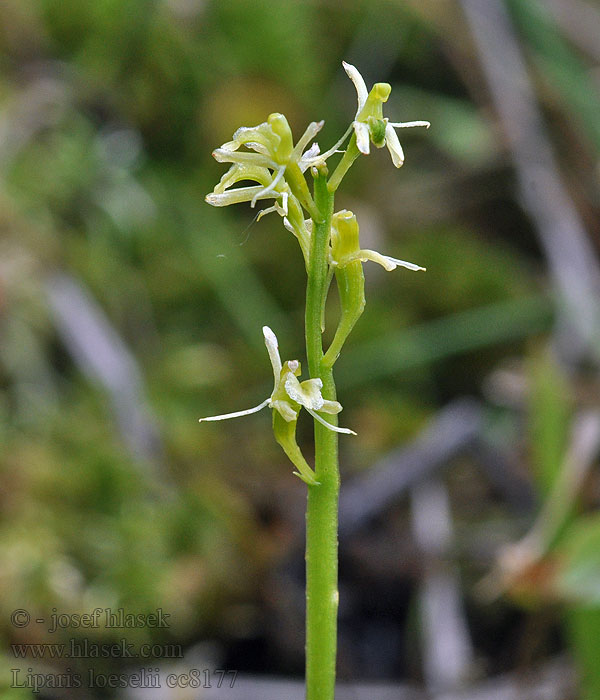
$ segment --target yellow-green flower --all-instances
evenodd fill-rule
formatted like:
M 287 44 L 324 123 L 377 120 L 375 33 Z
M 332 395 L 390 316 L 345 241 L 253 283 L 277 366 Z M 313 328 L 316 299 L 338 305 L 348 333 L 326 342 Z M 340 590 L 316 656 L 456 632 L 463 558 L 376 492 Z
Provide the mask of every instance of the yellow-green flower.
M 278 348 L 277 338 L 269 327 L 263 326 L 263 335 L 273 370 L 274 380 L 274 387 L 270 396 L 258 405 L 250 409 L 198 419 L 200 422 L 225 420 L 252 414 L 268 406 L 273 409 L 273 425 L 275 437 L 298 470 L 297 475 L 312 486 L 317 484 L 313 471 L 306 462 L 297 445 L 295 437 L 296 424 L 300 410 L 303 406 L 312 417 L 330 430 L 340 433 L 356 435 L 352 430 L 332 425 L 322 418 L 318 412 L 335 415 L 342 410 L 341 404 L 335 401 L 324 399 L 321 393 L 322 381 L 318 378 L 310 379 L 300 382 L 297 377 L 301 374 L 300 362 L 296 360 L 287 361 L 282 364 Z
M 394 164 L 397 168 L 401 167 L 404 161 L 404 153 L 395 130 L 397 128 L 404 128 L 420 126 L 429 128 L 430 123 L 426 121 L 397 122 L 393 123 L 383 116 L 383 105 L 387 100 L 391 91 L 391 86 L 387 83 L 376 83 L 369 93 L 364 80 L 358 70 L 352 65 L 342 61 L 346 73 L 354 84 L 357 91 L 358 101 L 358 108 L 352 126 L 354 130 L 358 150 L 364 154 L 369 154 L 371 142 L 378 148 L 387 146 Z
M 363 263 L 369 260 L 376 262 L 389 271 L 399 266 L 415 271 L 426 269 L 418 265 L 381 254 L 371 250 L 360 248 L 359 233 L 359 226 L 354 214 L 346 209 L 333 214 L 331 230 L 331 247 L 329 256 L 330 276 L 335 274 L 341 309 L 341 317 L 333 339 L 323 358 L 324 365 L 331 367 L 337 359 L 346 339 L 363 312 L 365 304 Z
M 242 127 L 235 132 L 233 139 L 214 151 L 212 156 L 219 162 L 233 164 L 214 191 L 205 197 L 207 202 L 215 206 L 224 206 L 249 200 L 253 208 L 257 200 L 269 198 L 281 199 L 281 205 L 275 208 L 279 213 L 287 212 L 287 196 L 293 195 L 311 215 L 318 215 L 303 173 L 319 154 L 319 146 L 315 143 L 304 153 L 305 148 L 323 126 L 323 122 L 312 122 L 295 146 L 289 125 L 284 115 L 275 112 L 268 117 L 267 121 L 255 127 Z M 257 186 L 228 189 L 231 185 L 241 180 L 257 181 Z M 244 146 L 247 150 L 240 150 Z
M 359 227 L 355 216 L 351 211 L 341 210 L 333 215 L 332 220 L 331 249 L 331 257 L 330 264 L 335 268 L 342 268 L 357 260 L 364 262 L 370 260 L 382 266 L 389 272 L 399 266 L 415 271 L 423 271 L 427 269 L 416 264 L 384 255 L 372 250 L 360 248 L 359 233 Z

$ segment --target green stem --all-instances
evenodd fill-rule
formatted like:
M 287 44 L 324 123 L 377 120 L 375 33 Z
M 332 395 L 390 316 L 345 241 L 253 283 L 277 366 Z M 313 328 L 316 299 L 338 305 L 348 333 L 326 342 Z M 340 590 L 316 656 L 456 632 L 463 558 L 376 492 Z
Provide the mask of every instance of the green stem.
M 347 148 L 330 179 L 328 184 L 328 188 L 331 193 L 335 193 L 339 186 L 343 178 L 356 159 L 361 154 L 357 146 L 356 135 L 353 133 Z
M 315 175 L 314 193 L 315 205 L 318 210 L 319 218 L 313 218 L 313 230 L 311 235 L 306 299 L 305 326 L 307 356 L 310 376 L 314 378 L 319 377 L 321 359 L 323 355 L 321 331 L 322 310 L 327 292 L 327 285 L 329 265 L 328 260 L 328 248 L 331 231 L 331 220 L 333 212 L 333 195 L 327 190 L 327 169 L 323 163 Z
M 318 486 L 308 486 L 306 546 L 306 700 L 333 700 L 335 691 L 338 594 L 338 501 L 339 493 L 338 438 L 336 433 L 315 422 L 315 470 Z M 321 313 L 327 292 L 328 266 L 327 255 L 333 209 L 333 195 L 327 188 L 327 169 L 320 167 L 315 177 L 314 197 L 320 220 L 314 220 L 308 274 L 305 326 L 308 364 L 311 378 L 320 377 L 323 382 L 323 397 L 335 400 L 335 386 L 331 369 L 322 365 L 323 353 L 321 331 Z M 336 418 L 328 415 L 325 419 L 334 422 Z

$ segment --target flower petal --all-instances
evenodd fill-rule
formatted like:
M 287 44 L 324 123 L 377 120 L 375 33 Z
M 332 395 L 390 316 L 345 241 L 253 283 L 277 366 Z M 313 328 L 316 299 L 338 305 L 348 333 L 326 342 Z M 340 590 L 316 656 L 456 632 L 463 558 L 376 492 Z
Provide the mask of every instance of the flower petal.
M 250 142 L 246 143 L 246 147 L 258 153 L 268 156 L 270 155 L 270 150 L 263 145 L 257 142 Z
M 387 271 L 391 271 L 395 269 L 395 264 L 390 261 L 387 256 L 385 256 L 375 251 L 366 249 L 361 249 L 350 258 L 346 258 L 340 262 L 346 265 L 354 260 L 360 260 L 361 262 L 372 261 L 382 266 Z
M 358 98 L 358 104 L 357 115 L 362 109 L 366 101 L 368 94 L 368 90 L 364 80 L 356 67 L 343 61 L 341 62 L 348 76 L 352 81 L 356 89 Z
M 273 160 L 260 153 L 254 153 L 242 151 L 232 151 L 220 148 L 212 152 L 213 157 L 219 162 L 228 162 L 255 165 L 269 168 L 275 170 L 280 166 L 273 161 Z
M 224 174 L 219 182 L 215 187 L 213 191 L 214 194 L 220 194 L 233 185 L 242 180 L 246 180 L 255 181 L 264 186 L 262 187 L 267 187 L 273 178 L 270 170 L 264 167 L 248 165 L 244 165 L 237 163 L 232 165 L 228 171 Z
M 292 152 L 291 158 L 295 160 L 299 159 L 307 145 L 322 128 L 324 124 L 323 120 L 319 122 L 311 122 L 303 134 L 298 141 Z
M 305 380 L 301 384 L 296 377 L 288 372 L 284 384 L 286 393 L 290 398 L 308 409 L 320 410 L 323 405 L 324 400 L 321 394 L 322 382 L 319 378 Z
M 356 258 L 364 262 L 370 260 L 382 266 L 388 271 L 394 270 L 398 265 L 414 271 L 424 270 L 426 269 L 416 264 L 386 256 L 374 251 L 366 249 L 363 249 L 357 252 Z
M 314 142 L 309 149 L 305 151 L 298 161 L 298 164 L 302 172 L 305 172 L 309 166 L 322 159 L 320 156 L 320 148 L 318 143 Z
M 286 422 L 291 422 L 297 420 L 298 415 L 299 411 L 295 410 L 287 401 L 279 400 L 274 400 L 270 402 L 270 407 L 274 409 L 283 417 Z
M 250 201 L 254 198 L 259 199 L 264 199 L 278 196 L 278 193 L 271 193 L 263 194 L 264 190 L 263 186 L 252 186 L 248 187 L 230 189 L 223 193 L 210 193 L 205 197 L 205 201 L 213 206 L 221 207 L 248 201 Z
M 251 207 L 254 208 L 256 202 L 259 197 L 267 195 L 272 196 L 279 196 L 279 193 L 276 193 L 276 195 L 272 195 L 269 193 L 273 192 L 283 177 L 285 170 L 285 166 L 281 166 L 275 176 L 267 187 L 266 187 L 259 193 L 254 196 L 251 201 Z
M 266 407 L 270 402 L 270 397 L 257 406 L 246 410 L 229 413 L 215 416 L 207 417 L 199 419 L 199 422 L 218 421 L 239 417 L 251 414 L 259 411 Z
M 342 136 L 330 149 L 323 153 L 320 153 L 309 157 L 309 151 L 305 152 L 305 153 L 299 162 L 304 172 L 310 165 L 314 165 L 320 162 L 324 162 L 333 155 L 340 152 L 339 149 L 351 133 L 353 128 L 352 122 Z
M 283 222 L 287 229 L 285 222 L 287 221 L 285 209 L 276 201 L 273 206 L 267 208 L 259 211 L 255 221 L 258 221 L 266 215 L 273 212 L 277 212 L 281 216 L 283 217 Z
M 342 411 L 342 407 L 340 403 L 336 401 L 324 400 L 323 405 L 319 410 L 326 413 L 331 414 L 337 414 Z
M 394 270 L 397 265 L 403 267 L 413 271 L 426 271 L 426 268 L 413 263 L 394 258 L 389 256 L 383 256 L 387 260 L 394 265 Z
M 352 124 L 355 132 L 358 150 L 362 153 L 366 155 L 370 153 L 370 134 L 368 125 L 365 123 L 356 121 Z
M 347 434 L 356 435 L 356 432 L 350 429 L 346 428 L 342 428 L 333 425 L 329 423 L 322 418 L 315 412 L 312 410 L 307 408 L 307 410 L 313 417 L 316 420 L 327 428 L 335 432 Z
M 277 202 L 272 206 L 259 211 L 256 217 L 256 221 L 258 221 L 265 216 L 270 213 L 276 212 L 285 218 L 285 214 L 281 212 L 283 211 Z
M 278 134 L 276 134 L 268 123 L 265 122 L 255 127 L 241 127 L 237 129 L 232 138 L 234 139 L 221 147 L 228 150 L 237 150 L 242 144 L 253 148 L 255 143 L 265 148 L 269 153 L 273 153 L 279 145 L 281 140 Z
M 282 365 L 278 349 L 278 341 L 273 331 L 267 326 L 263 326 L 262 330 L 263 332 L 264 340 L 269 356 L 272 365 L 275 383 L 275 387 L 280 380 Z
M 385 135 L 386 145 L 391 155 L 394 166 L 398 168 L 402 166 L 404 161 L 404 153 L 394 128 L 390 123 L 387 123 L 385 131 Z
M 423 127 L 428 128 L 432 125 L 427 121 L 420 120 L 418 121 L 391 123 L 390 121 L 390 125 L 395 128 L 400 128 Z

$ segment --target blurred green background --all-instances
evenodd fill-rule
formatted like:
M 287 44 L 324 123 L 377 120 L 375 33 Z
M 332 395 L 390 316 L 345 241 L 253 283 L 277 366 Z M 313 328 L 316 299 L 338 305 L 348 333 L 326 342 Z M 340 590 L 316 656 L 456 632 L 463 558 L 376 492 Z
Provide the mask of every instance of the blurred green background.
M 553 557 L 558 534 L 535 559 L 536 578 L 523 566 L 494 599 L 477 596 L 477 583 L 491 571 L 497 584 L 506 572 L 495 568 L 497 547 L 524 536 L 562 472 L 575 416 L 598 406 L 597 251 L 599 224 L 600 7 L 584 0 L 518 0 L 484 3 L 450 0 L 276 2 L 272 0 L 3 0 L 0 9 L 0 628 L 5 670 L 17 667 L 10 644 L 54 642 L 74 637 L 73 629 L 50 635 L 42 625 L 14 626 L 9 613 L 23 607 L 34 617 L 89 612 L 97 607 L 149 613 L 161 607 L 171 615 L 170 628 L 127 630 L 131 642 L 203 644 L 221 665 L 250 673 L 302 675 L 302 532 L 305 491 L 270 434 L 270 420 L 264 412 L 238 421 L 198 426 L 197 418 L 256 405 L 270 390 L 270 369 L 260 333 L 264 323 L 276 330 L 284 357 L 303 357 L 304 271 L 299 247 L 275 215 L 256 222 L 248 205 L 215 210 L 203 202 L 224 171 L 209 155 L 239 127 L 259 124 L 273 111 L 285 112 L 297 139 L 310 120 L 326 120 L 318 141 L 323 151 L 336 141 L 355 114 L 355 90 L 341 68 L 342 58 L 357 66 L 369 84 L 387 80 L 394 87 L 385 113 L 394 121 L 429 119 L 432 129 L 400 131 L 407 163 L 397 172 L 384 150 L 358 160 L 335 204 L 357 213 L 364 246 L 428 267 L 424 275 L 366 266 L 367 308 L 336 367 L 344 420 L 359 436 L 341 444 L 343 480 L 362 479 L 383 456 L 415 439 L 440 409 L 459 397 L 475 396 L 482 411 L 486 441 L 508 458 L 511 491 L 501 492 L 480 469 L 477 451 L 453 460 L 444 478 L 457 531 L 450 558 L 458 566 L 475 652 L 473 678 L 520 668 L 570 650 L 584 670 L 600 628 L 569 621 L 600 602 L 600 527 L 592 522 L 600 491 L 592 468 L 585 473 L 585 500 L 578 488 L 555 521 L 556 531 L 581 527 Z M 410 642 L 420 637 L 413 595 L 422 579 L 404 493 L 378 517 L 386 547 L 373 554 L 371 539 L 347 548 L 341 571 L 348 602 L 339 655 L 342 678 L 423 682 L 422 662 Z M 377 592 L 374 568 L 393 593 L 385 610 L 351 605 L 365 588 Z M 394 657 L 384 660 L 367 623 L 375 615 L 388 617 Z M 83 635 L 99 642 L 115 641 L 114 630 L 95 629 Z M 496 46 L 484 33 L 492 25 L 513 41 Z M 299 438 L 310 455 L 310 424 L 299 426 Z M 126 660 L 80 663 L 127 670 Z M 505 495 L 516 489 L 533 495 L 526 505 Z M 571 572 L 577 585 L 561 589 L 557 581 Z M 41 665 L 61 672 L 66 663 L 54 660 Z M 337 314 L 335 302 L 327 312 L 331 331 Z

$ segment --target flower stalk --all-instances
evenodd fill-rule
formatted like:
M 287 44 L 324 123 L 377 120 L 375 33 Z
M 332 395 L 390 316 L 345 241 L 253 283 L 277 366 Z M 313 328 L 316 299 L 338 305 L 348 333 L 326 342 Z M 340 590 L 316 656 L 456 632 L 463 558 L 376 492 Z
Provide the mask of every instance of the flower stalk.
M 317 700 L 334 697 L 336 652 L 337 646 L 338 573 L 338 508 L 340 480 L 338 461 L 338 435 L 315 422 L 315 475 L 320 487 L 309 487 L 307 496 L 306 533 L 306 700 Z M 330 240 L 334 198 L 327 188 L 327 169 L 324 164 L 313 169 L 315 201 L 322 221 L 313 221 L 310 261 L 308 271 L 305 326 L 307 357 L 311 376 L 318 376 L 323 383 L 324 396 L 334 401 L 336 394 L 332 368 L 323 365 L 321 318 L 328 290 L 328 249 Z
M 274 113 L 261 125 L 237 129 L 232 139 L 212 154 L 218 161 L 232 164 L 206 201 L 216 207 L 247 201 L 253 208 L 259 200 L 274 199 L 273 205 L 261 211 L 259 216 L 274 212 L 281 216 L 285 228 L 293 233 L 299 242 L 307 274 L 305 317 L 306 354 L 310 378 L 300 382 L 301 369 L 299 360 L 281 360 L 277 338 L 269 327 L 263 327 L 265 343 L 273 371 L 274 387 L 271 395 L 253 408 L 201 419 L 205 421 L 218 421 L 257 413 L 266 408 L 272 409 L 272 425 L 275 438 L 295 467 L 294 473 L 307 484 L 306 543 L 306 700 L 333 700 L 335 692 L 338 595 L 338 507 L 340 480 L 338 457 L 339 433 L 355 434 L 351 429 L 338 427 L 337 414 L 343 409 L 336 396 L 333 368 L 348 336 L 363 312 L 365 304 L 363 263 L 370 260 L 390 271 L 400 266 L 412 270 L 424 270 L 420 266 L 360 247 L 358 222 L 352 212 L 343 210 L 334 214 L 334 196 L 346 173 L 360 155 L 369 153 L 371 143 L 378 148 L 387 146 L 395 166 L 400 167 L 405 160 L 394 128 L 413 126 L 429 126 L 428 122 L 391 123 L 383 115 L 383 106 L 392 88 L 386 83 L 378 83 L 369 91 L 356 68 L 344 62 L 344 68 L 357 89 L 358 109 L 349 129 L 332 148 L 322 153 L 317 143 L 309 144 L 323 126 L 323 122 L 312 122 L 295 145 L 288 122 L 282 114 Z M 341 307 L 338 325 L 329 347 L 324 351 L 323 340 L 325 310 L 330 284 L 335 275 Z M 302 407 L 314 418 L 314 469 L 309 465 L 296 441 L 296 426 Z M 349 137 L 348 144 L 331 177 L 326 162 Z M 231 188 L 240 181 L 252 181 L 255 185 Z M 312 195 L 305 174 L 308 170 L 313 180 Z

